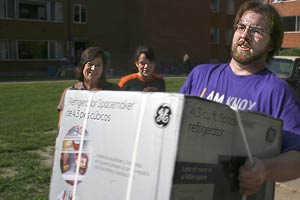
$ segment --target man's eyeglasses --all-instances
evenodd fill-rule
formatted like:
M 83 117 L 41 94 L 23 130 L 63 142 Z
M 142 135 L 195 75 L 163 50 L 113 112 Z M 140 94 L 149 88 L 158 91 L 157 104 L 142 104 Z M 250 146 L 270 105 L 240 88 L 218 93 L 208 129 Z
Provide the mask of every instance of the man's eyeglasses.
M 86 64 L 89 68 L 93 68 L 93 65 L 95 69 L 102 67 L 104 65 L 102 63 L 94 64 L 90 62 L 87 62 Z
M 247 26 L 243 24 L 237 24 L 233 26 L 235 31 L 239 32 L 240 33 L 244 33 L 245 31 L 249 31 L 252 36 L 260 38 L 264 36 L 264 34 L 271 34 L 267 32 L 262 29 L 257 27 Z

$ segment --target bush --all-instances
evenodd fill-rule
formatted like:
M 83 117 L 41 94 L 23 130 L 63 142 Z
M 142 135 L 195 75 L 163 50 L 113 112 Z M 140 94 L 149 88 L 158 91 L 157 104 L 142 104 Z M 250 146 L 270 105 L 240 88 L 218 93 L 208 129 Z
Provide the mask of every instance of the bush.
M 282 56 L 300 56 L 300 48 L 287 48 L 289 49 L 284 49 L 279 52 L 279 55 Z

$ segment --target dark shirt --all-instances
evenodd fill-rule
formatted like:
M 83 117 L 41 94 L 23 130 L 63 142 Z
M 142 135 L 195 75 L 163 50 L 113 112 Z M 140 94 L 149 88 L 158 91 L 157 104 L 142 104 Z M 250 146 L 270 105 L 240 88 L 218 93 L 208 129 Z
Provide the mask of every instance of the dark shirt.
M 122 77 L 119 83 L 119 87 L 123 90 L 128 91 L 136 91 L 155 92 L 165 92 L 166 88 L 164 79 L 159 75 L 155 74 L 152 74 L 151 77 L 146 79 L 147 78 L 142 77 L 136 73 L 134 73 L 126 76 Z

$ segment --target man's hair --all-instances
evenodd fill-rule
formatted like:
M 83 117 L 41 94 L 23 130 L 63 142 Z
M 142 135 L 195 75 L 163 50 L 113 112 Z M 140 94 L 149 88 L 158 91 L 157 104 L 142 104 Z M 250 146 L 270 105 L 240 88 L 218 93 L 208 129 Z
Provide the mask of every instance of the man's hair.
M 102 48 L 98 47 L 89 47 L 82 52 L 80 61 L 78 67 L 77 73 L 76 76 L 79 81 L 84 81 L 83 71 L 84 67 L 87 62 L 90 62 L 96 58 L 101 58 L 103 63 L 103 66 L 102 73 L 99 79 L 100 85 L 106 82 L 106 76 L 105 71 L 106 73 L 107 60 L 105 52 Z
M 270 30 L 270 37 L 272 48 L 272 50 L 268 53 L 266 62 L 270 62 L 270 61 L 274 55 L 276 53 L 280 50 L 283 38 L 283 29 L 281 19 L 279 14 L 275 8 L 272 5 L 258 1 L 247 1 L 241 5 L 237 13 L 234 21 L 234 25 L 238 24 L 240 19 L 245 12 L 250 10 L 260 14 L 264 15 L 268 23 Z
M 136 60 L 134 61 L 138 61 L 139 57 L 141 54 L 145 54 L 146 58 L 151 61 L 155 61 L 155 56 L 154 51 L 151 47 L 144 45 L 139 46 L 136 50 L 134 59 Z

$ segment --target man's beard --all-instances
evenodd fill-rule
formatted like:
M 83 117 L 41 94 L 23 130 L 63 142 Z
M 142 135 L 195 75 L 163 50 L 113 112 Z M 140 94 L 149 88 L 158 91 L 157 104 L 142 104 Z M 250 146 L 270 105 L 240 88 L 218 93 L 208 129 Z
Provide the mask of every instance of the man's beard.
M 240 40 L 240 41 L 234 44 L 232 44 L 231 53 L 232 58 L 239 63 L 243 65 L 248 65 L 256 61 L 261 59 L 264 55 L 264 52 L 259 52 L 255 51 L 252 47 L 248 42 L 244 40 Z M 248 51 L 238 51 L 238 47 L 242 45 L 245 46 L 245 47 L 251 49 Z

